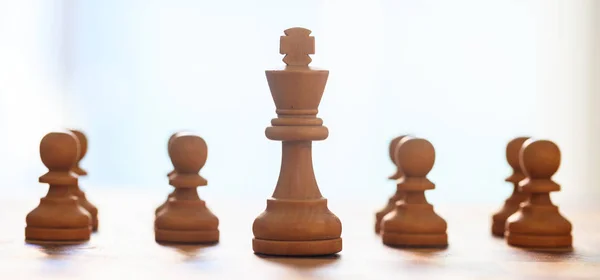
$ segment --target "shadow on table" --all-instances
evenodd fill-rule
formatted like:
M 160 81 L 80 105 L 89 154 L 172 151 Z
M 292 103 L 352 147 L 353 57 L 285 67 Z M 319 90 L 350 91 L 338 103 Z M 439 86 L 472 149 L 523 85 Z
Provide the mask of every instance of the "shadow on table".
M 43 253 L 47 259 L 61 259 L 67 256 L 73 256 L 79 254 L 80 252 L 95 248 L 95 246 L 89 243 L 77 243 L 71 244 L 67 243 L 59 244 L 54 244 L 32 243 L 26 243 L 26 245 L 32 247 L 36 248 L 39 252 Z
M 543 262 L 560 262 L 572 260 L 584 259 L 585 257 L 581 252 L 577 252 L 572 248 L 564 248 L 542 249 L 535 249 L 518 248 L 514 247 L 515 255 L 522 260 L 530 261 Z
M 255 253 L 261 260 L 290 268 L 294 268 L 302 270 L 308 270 L 317 269 L 334 265 L 341 259 L 340 255 L 338 254 L 323 256 L 300 257 L 294 256 L 287 257 L 283 256 L 275 256 L 260 254 Z
M 192 260 L 196 259 L 201 256 L 206 249 L 212 248 L 216 246 L 218 242 L 202 244 L 195 245 L 191 245 L 178 243 L 161 243 L 157 243 L 162 247 L 172 249 L 176 252 L 180 254 L 187 260 Z

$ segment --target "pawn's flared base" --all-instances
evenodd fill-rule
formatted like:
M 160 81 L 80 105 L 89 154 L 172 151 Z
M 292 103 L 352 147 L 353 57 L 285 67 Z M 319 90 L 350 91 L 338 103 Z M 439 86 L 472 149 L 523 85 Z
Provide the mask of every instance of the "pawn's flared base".
M 389 246 L 396 247 L 419 248 L 443 248 L 448 246 L 447 234 L 412 234 L 398 233 L 388 232 L 382 231 L 382 240 L 384 244 Z
M 500 221 L 494 220 L 492 224 L 492 229 L 491 227 L 492 235 L 499 237 L 504 237 L 505 233 L 505 227 L 506 223 L 504 219 L 504 221 Z
M 338 253 L 342 250 L 342 239 L 340 238 L 324 240 L 300 241 L 282 241 L 266 240 L 254 238 L 253 241 L 253 249 L 255 253 L 268 255 L 287 256 L 313 256 L 330 255 Z
M 92 232 L 97 232 L 98 230 L 98 226 L 99 224 L 98 219 L 97 217 L 93 217 L 92 220 Z
M 25 240 L 27 243 L 44 245 L 55 244 L 59 245 L 62 244 L 66 245 L 71 244 L 79 244 L 84 243 L 89 241 L 91 233 L 91 228 L 89 227 L 82 228 L 62 229 L 43 228 L 31 227 L 25 227 Z
M 543 235 L 523 234 L 519 234 L 507 232 L 506 235 L 507 243 L 512 246 L 518 247 L 535 249 L 554 248 L 567 248 L 567 249 L 572 247 L 572 235 Z
M 215 243 L 219 241 L 219 230 L 177 230 L 155 229 L 155 238 L 156 242 L 163 243 L 174 243 L 197 244 L 206 244 Z

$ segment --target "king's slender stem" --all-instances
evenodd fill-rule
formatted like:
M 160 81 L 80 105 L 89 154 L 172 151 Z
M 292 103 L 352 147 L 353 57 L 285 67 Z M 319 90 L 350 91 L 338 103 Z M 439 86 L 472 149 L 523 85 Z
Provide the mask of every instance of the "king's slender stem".
M 282 162 L 279 179 L 275 190 L 272 197 L 279 199 L 318 199 L 322 198 L 315 178 L 312 160 L 312 141 L 282 141 Z

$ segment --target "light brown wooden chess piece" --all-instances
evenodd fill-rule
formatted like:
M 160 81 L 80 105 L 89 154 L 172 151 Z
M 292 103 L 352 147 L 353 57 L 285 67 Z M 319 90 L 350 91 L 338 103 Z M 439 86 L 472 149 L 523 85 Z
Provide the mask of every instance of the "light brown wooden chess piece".
M 157 207 L 155 211 L 155 215 L 159 215 L 158 214 L 167 204 L 169 199 L 173 197 L 174 193 L 174 191 L 172 191 L 172 192 L 168 194 L 167 200 L 164 202 L 158 207 Z M 170 156 L 170 147 L 173 140 L 179 134 L 183 132 L 177 132 L 173 134 L 172 134 L 169 139 L 167 145 L 167 150 Z M 175 170 L 171 170 L 167 175 L 168 179 L 169 178 L 175 173 Z
M 79 145 L 76 136 L 68 131 L 63 132 L 53 132 L 44 136 L 40 144 L 40 155 L 42 162 L 50 170 L 39 178 L 39 182 L 49 184 L 49 190 L 46 196 L 40 199 L 40 204 L 26 216 L 25 238 L 27 243 L 58 244 L 68 244 L 85 242 L 90 239 L 91 231 L 91 217 L 88 211 L 81 207 L 76 196 L 72 195 L 70 189 L 78 184 L 77 175 L 71 171 L 79 157 Z
M 447 247 L 447 224 L 444 219 L 435 213 L 432 205 L 427 202 L 424 191 L 435 188 L 435 184 L 430 181 L 426 177 L 433 167 L 435 159 L 435 151 L 433 145 L 425 139 L 406 137 L 401 140 L 397 149 L 396 160 L 399 167 L 404 174 L 398 184 L 398 189 L 405 193 L 404 200 L 396 204 L 396 209 L 384 217 L 382 223 L 382 240 L 384 244 L 396 247 Z
M 523 205 L 519 211 L 509 218 L 506 227 L 506 236 L 508 244 L 519 247 L 538 248 L 570 248 L 572 244 L 572 224 L 560 214 L 558 207 L 553 204 L 550 198 L 550 192 L 560 191 L 560 185 L 554 182 L 551 178 L 556 172 L 560 165 L 561 155 L 558 146 L 550 141 L 529 139 L 523 145 L 520 152 L 520 165 L 526 177 L 519 184 L 521 191 L 530 195 L 529 200 Z
M 169 182 L 175 189 L 172 196 L 168 201 L 167 206 L 155 216 L 155 238 L 157 242 L 178 243 L 187 243 L 198 244 L 219 242 L 219 220 L 206 206 L 205 202 L 198 197 L 197 186 L 207 186 L 207 180 L 198 174 L 205 163 L 207 158 L 207 144 L 201 137 L 191 133 L 180 133 L 173 138 L 169 150 L 169 154 L 174 167 L 174 172 L 169 178 Z
M 384 216 L 395 209 L 395 206 L 397 202 L 402 200 L 404 195 L 397 187 L 394 195 L 388 199 L 386 206 L 381 210 L 376 213 L 375 232 L 379 235 L 381 227 L 381 222 Z M 389 149 L 389 155 L 391 160 L 396 168 L 396 172 L 388 178 L 392 180 L 396 182 L 403 177 L 402 170 L 398 166 L 396 162 L 396 150 L 399 145 L 398 145 L 403 138 L 408 135 L 403 135 L 395 138 L 390 142 Z
M 89 212 L 91 216 L 92 229 L 94 232 L 98 230 L 98 209 L 88 200 L 84 191 L 82 191 L 79 185 L 77 184 L 71 186 L 71 193 L 77 196 L 79 204 Z M 87 138 L 84 133 L 78 130 L 70 130 L 76 137 L 78 141 L 80 149 L 78 150 L 80 151 L 78 159 L 72 170 L 75 173 L 79 176 L 86 176 L 87 172 L 80 167 L 80 162 L 85 156 L 87 152 L 88 146 L 88 142 Z
M 287 66 L 281 70 L 267 70 L 266 76 L 276 108 L 277 118 L 271 120 L 271 126 L 266 129 L 265 133 L 268 139 L 282 141 L 282 162 L 279 178 L 272 198 L 267 200 L 266 210 L 255 219 L 253 226 L 253 249 L 255 253 L 274 255 L 304 256 L 336 254 L 342 250 L 341 221 L 327 208 L 327 200 L 321 194 L 315 178 L 312 161 L 312 141 L 325 140 L 328 136 L 328 129 L 322 125 L 324 120 L 316 117 L 318 109 L 327 81 L 329 71 L 316 69 L 308 66 L 311 61 L 309 54 L 314 54 L 314 37 L 310 36 L 311 31 L 303 28 L 292 28 L 286 30 L 281 38 L 280 53 L 285 55 L 283 60 Z
M 504 237 L 506 220 L 512 215 L 519 210 L 521 203 L 528 199 L 528 194 L 521 192 L 519 189 L 518 183 L 525 178 L 520 166 L 519 157 L 520 150 L 524 142 L 530 138 L 528 137 L 518 137 L 509 142 L 506 148 L 506 158 L 513 171 L 511 175 L 504 180 L 513 184 L 513 191 L 509 198 L 505 200 L 505 202 L 501 210 L 494 214 L 492 218 L 492 235 Z

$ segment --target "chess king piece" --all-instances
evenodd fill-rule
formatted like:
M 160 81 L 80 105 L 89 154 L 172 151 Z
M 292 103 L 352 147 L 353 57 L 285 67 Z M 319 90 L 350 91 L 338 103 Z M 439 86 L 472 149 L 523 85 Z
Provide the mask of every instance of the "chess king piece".
M 80 205 L 88 211 L 91 215 L 92 230 L 95 232 L 98 230 L 98 210 L 87 198 L 85 193 L 83 192 L 78 184 L 76 184 L 71 186 L 71 192 L 77 196 Z M 87 152 L 88 146 L 88 142 L 87 138 L 84 133 L 78 130 L 70 130 L 76 137 L 78 141 L 80 149 L 79 148 L 80 153 L 76 163 L 71 171 L 80 176 L 86 176 L 87 172 L 80 167 L 80 162 L 85 156 Z
M 448 243 L 447 238 L 447 224 L 444 219 L 435 213 L 432 205 L 427 202 L 424 191 L 436 188 L 426 177 L 433 167 L 435 159 L 435 151 L 433 145 L 425 139 L 406 137 L 401 140 L 396 152 L 396 163 L 405 175 L 398 181 L 398 189 L 405 193 L 404 200 L 397 203 L 395 209 L 383 218 L 381 231 L 383 243 L 390 246 L 399 247 L 446 247 Z
M 179 133 L 172 140 L 169 150 L 169 155 L 175 170 L 169 178 L 169 182 L 175 189 L 172 196 L 168 201 L 166 207 L 155 216 L 155 238 L 157 242 L 201 244 L 219 242 L 219 220 L 206 206 L 205 202 L 198 197 L 197 186 L 207 186 L 207 180 L 198 174 L 207 160 L 207 144 L 201 137 L 191 133 Z
M 266 137 L 271 140 L 282 141 L 282 159 L 279 178 L 272 197 L 267 200 L 266 210 L 256 218 L 253 224 L 253 249 L 255 253 L 273 255 L 303 256 L 336 254 L 342 250 L 341 221 L 327 208 L 327 200 L 321 194 L 315 178 L 312 161 L 312 141 L 325 140 L 328 136 L 328 129 L 322 125 L 322 119 L 316 117 L 321 98 L 327 82 L 329 71 L 316 69 L 308 66 L 311 61 L 309 54 L 314 54 L 314 37 L 310 36 L 311 31 L 303 28 L 292 28 L 284 31 L 285 35 L 280 38 L 280 53 L 285 55 L 283 61 L 287 64 L 283 70 L 266 70 L 266 76 L 276 107 L 277 118 L 271 120 L 271 127 L 266 128 Z
M 387 205 L 381 210 L 376 213 L 375 231 L 378 235 L 380 233 L 381 223 L 384 216 L 395 209 L 396 202 L 397 202 L 403 199 L 404 194 L 397 187 L 397 189 L 394 195 L 388 199 Z M 395 138 L 390 142 L 389 149 L 389 155 L 392 162 L 396 168 L 396 172 L 388 178 L 391 180 L 393 180 L 396 182 L 403 177 L 402 171 L 397 167 L 395 156 L 397 147 L 399 143 L 406 135 L 402 135 Z
M 521 191 L 530 195 L 529 200 L 521 207 L 519 211 L 508 219 L 506 235 L 508 244 L 519 247 L 540 248 L 568 248 L 572 246 L 572 224 L 560 214 L 558 207 L 553 204 L 550 198 L 550 192 L 560 191 L 560 185 L 554 182 L 551 178 L 559 168 L 561 157 L 560 151 L 557 145 L 550 141 L 529 139 L 523 145 L 520 151 L 520 164 L 526 178 L 519 182 Z
M 89 241 L 91 233 L 91 214 L 81 206 L 77 197 L 70 192 L 72 186 L 76 186 L 78 182 L 77 176 L 72 170 L 79 157 L 79 145 L 76 136 L 69 131 L 63 132 L 53 132 L 44 136 L 40 144 L 40 156 L 43 164 L 50 170 L 39 178 L 39 182 L 49 184 L 49 189 L 47 195 L 40 199 L 39 205 L 26 216 L 25 240 L 29 243 L 56 244 L 65 244 L 80 243 Z
M 519 210 L 521 203 L 527 200 L 528 196 L 529 195 L 520 191 L 518 183 L 525 178 L 520 166 L 519 159 L 519 153 L 523 143 L 530 137 L 518 137 L 509 142 L 506 148 L 506 157 L 507 161 L 513 170 L 512 174 L 504 180 L 513 184 L 513 191 L 509 198 L 505 200 L 503 207 L 496 213 L 492 216 L 492 235 L 503 237 L 505 232 L 506 219 Z
M 167 204 L 169 199 L 173 197 L 174 193 L 174 191 L 172 191 L 172 192 L 168 194 L 167 200 L 158 207 L 157 207 L 155 211 L 155 215 L 157 215 Z M 168 141 L 167 148 L 167 150 L 170 156 L 170 147 L 173 140 L 180 132 L 178 132 L 171 135 Z M 174 169 L 167 174 L 168 179 L 169 178 L 175 173 Z

